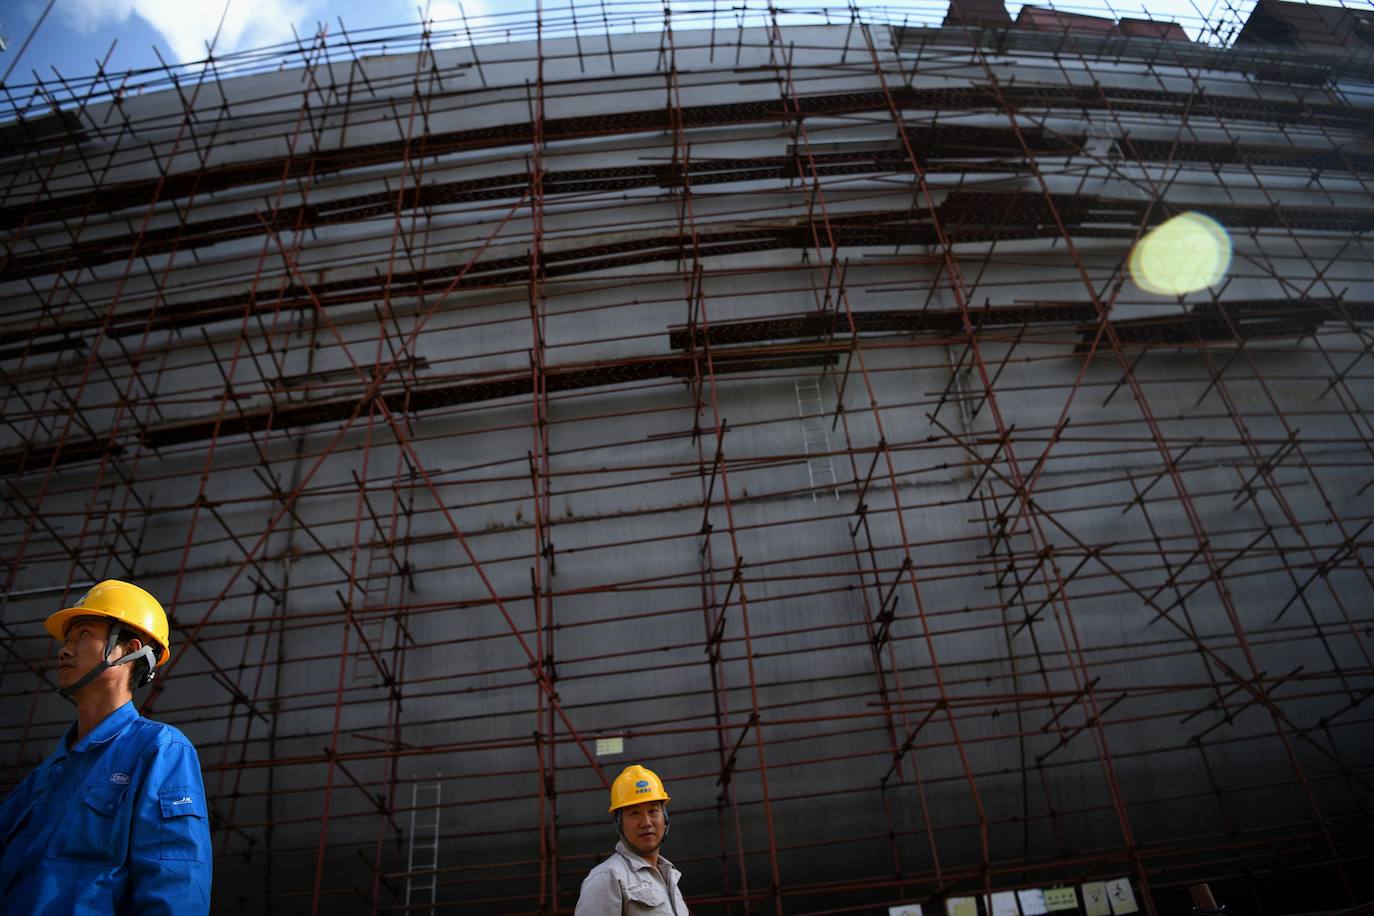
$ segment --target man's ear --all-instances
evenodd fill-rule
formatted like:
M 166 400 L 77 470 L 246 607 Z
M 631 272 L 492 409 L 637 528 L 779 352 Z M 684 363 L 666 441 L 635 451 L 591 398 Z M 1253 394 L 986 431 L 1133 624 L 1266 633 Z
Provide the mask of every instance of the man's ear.
M 122 657 L 137 653 L 144 645 L 139 638 L 134 638 L 124 643 L 125 649 L 118 657 Z

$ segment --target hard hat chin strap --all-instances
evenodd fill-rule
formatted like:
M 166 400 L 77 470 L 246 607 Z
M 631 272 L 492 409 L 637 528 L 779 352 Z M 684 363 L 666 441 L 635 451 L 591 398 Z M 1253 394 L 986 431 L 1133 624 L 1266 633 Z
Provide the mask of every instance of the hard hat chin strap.
M 155 650 L 152 645 L 145 645 L 136 652 L 128 654 L 112 663 L 111 666 L 127 664 L 142 659 L 147 663 L 142 675 L 138 677 L 133 685 L 134 689 L 142 688 L 152 681 L 156 676 L 155 668 L 157 659 Z
M 134 686 L 135 689 L 144 686 L 154 678 L 154 670 L 156 659 L 153 646 L 145 645 L 137 651 L 123 656 L 111 662 L 110 657 L 119 642 L 120 628 L 112 625 L 102 661 L 97 664 L 88 672 L 69 687 L 59 688 L 58 692 L 65 698 L 72 700 L 75 694 L 110 668 L 130 663 L 143 658 L 147 663 L 147 669 Z

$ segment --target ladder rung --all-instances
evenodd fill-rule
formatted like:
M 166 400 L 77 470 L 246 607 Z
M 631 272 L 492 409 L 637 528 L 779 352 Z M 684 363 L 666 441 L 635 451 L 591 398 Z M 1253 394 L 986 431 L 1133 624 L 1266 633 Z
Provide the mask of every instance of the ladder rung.
M 440 805 L 442 790 L 442 782 L 423 783 L 415 782 L 412 786 L 411 830 L 408 857 L 408 871 L 412 872 L 406 883 L 406 900 L 409 907 L 437 903 L 437 870 L 439 862 L 440 829 L 442 816 Z M 381 633 L 384 633 L 385 618 L 377 618 Z M 427 872 L 427 879 L 416 879 L 415 872 Z

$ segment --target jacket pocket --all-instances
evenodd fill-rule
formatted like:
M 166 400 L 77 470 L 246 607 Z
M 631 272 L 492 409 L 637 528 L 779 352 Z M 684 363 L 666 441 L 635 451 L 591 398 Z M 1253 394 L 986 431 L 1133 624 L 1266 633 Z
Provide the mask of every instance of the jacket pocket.
M 666 897 L 662 888 L 652 881 L 648 881 L 626 887 L 626 894 L 631 903 L 638 904 L 643 907 L 650 908 L 658 907 L 666 901 Z
M 127 818 L 121 816 L 128 790 L 122 786 L 96 785 L 81 787 L 79 800 L 68 806 L 68 818 L 56 827 L 53 844 L 57 858 L 88 862 L 111 863 L 123 862 L 127 851 Z
M 159 790 L 160 817 L 160 858 L 168 860 L 201 861 L 201 838 L 208 837 L 204 824 L 206 814 L 204 798 L 201 792 L 188 786 L 169 786 Z

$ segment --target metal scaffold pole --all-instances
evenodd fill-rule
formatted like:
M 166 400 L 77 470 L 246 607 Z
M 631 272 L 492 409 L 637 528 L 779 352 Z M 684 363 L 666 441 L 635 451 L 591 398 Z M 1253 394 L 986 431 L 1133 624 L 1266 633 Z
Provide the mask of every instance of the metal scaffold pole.
M 1361 12 L 1275 0 L 1184 17 L 974 1 L 889 3 L 539 2 L 526 11 L 469 4 L 454 17 L 379 28 L 329 27 L 281 45 L 147 70 L 5 82 L 0 88 L 0 352 L 1 794 L 44 758 L 70 722 L 44 617 L 105 577 L 139 582 L 170 611 L 172 655 L 138 706 L 195 741 L 209 797 L 218 913 L 573 913 L 584 877 L 618 841 L 605 796 L 621 769 L 639 762 L 665 779 L 672 827 L 664 846 L 693 914 L 1036 914 L 1066 889 L 1116 900 L 1114 914 L 1185 912 L 1191 884 L 1266 916 L 1346 907 L 1373 894 L 1374 440 L 1373 64 Z M 1204 233 L 1163 244 L 1180 224 Z

